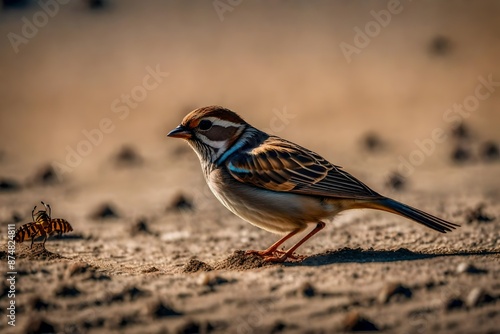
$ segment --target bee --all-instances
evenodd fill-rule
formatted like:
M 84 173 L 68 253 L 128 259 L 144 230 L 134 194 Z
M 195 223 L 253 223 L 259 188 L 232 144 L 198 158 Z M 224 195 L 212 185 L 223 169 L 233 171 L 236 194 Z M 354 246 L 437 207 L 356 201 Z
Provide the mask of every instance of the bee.
M 41 210 L 36 213 L 35 212 L 37 206 L 34 207 L 32 214 L 33 222 L 27 223 L 19 227 L 16 232 L 15 241 L 21 243 L 27 240 L 31 240 L 30 248 L 32 248 L 35 239 L 42 236 L 44 237 L 42 245 L 45 249 L 45 243 L 48 237 L 58 233 L 59 237 L 63 233 L 67 233 L 74 230 L 66 220 L 58 218 L 52 219 L 51 216 L 51 208 L 49 204 L 45 204 L 42 200 L 42 203 L 46 210 Z

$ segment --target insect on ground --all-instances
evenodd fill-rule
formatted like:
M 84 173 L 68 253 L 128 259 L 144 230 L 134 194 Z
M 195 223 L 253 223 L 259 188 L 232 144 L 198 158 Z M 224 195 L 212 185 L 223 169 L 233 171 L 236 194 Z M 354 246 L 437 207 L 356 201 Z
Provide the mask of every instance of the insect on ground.
M 42 201 L 45 210 L 40 210 L 35 213 L 37 206 L 34 207 L 32 211 L 32 216 L 33 222 L 27 223 L 21 226 L 16 230 L 15 241 L 21 243 L 28 240 L 31 240 L 30 248 L 32 248 L 35 239 L 39 237 L 44 237 L 42 244 L 42 246 L 45 250 L 45 243 L 49 236 L 57 234 L 60 236 L 63 233 L 67 233 L 73 231 L 72 227 L 65 219 L 57 218 L 51 218 L 51 208 L 49 204 L 46 204 Z

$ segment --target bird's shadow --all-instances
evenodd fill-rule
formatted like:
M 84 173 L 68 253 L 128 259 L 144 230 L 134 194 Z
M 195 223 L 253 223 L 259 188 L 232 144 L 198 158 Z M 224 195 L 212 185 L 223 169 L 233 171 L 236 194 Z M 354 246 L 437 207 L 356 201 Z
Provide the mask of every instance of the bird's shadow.
M 370 249 L 366 250 L 359 248 L 354 249 L 348 248 L 344 248 L 339 250 L 329 251 L 319 254 L 310 256 L 301 261 L 294 261 L 283 263 L 287 266 L 320 266 L 339 263 L 378 263 L 402 261 L 409 261 L 426 259 L 447 256 L 462 256 L 485 255 L 489 255 L 500 254 L 500 251 L 449 252 L 450 253 L 421 253 L 413 252 L 405 248 L 401 248 L 396 250 L 376 250 Z

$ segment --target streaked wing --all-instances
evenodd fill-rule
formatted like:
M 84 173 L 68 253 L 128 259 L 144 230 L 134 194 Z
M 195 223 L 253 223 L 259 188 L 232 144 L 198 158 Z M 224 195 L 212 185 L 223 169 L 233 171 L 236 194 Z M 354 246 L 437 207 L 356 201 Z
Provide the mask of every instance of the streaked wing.
M 41 226 L 34 222 L 30 222 L 25 224 L 21 226 L 16 230 L 15 241 L 21 243 L 24 241 L 30 240 L 38 237 L 42 235 L 40 231 L 41 227 Z
M 332 164 L 317 154 L 304 148 L 275 136 L 271 136 L 258 147 L 250 151 L 233 155 L 226 163 L 228 170 L 233 177 L 241 182 L 248 183 L 263 188 L 275 191 L 288 192 L 321 196 L 330 197 L 353 198 L 372 198 L 381 196 L 339 167 Z

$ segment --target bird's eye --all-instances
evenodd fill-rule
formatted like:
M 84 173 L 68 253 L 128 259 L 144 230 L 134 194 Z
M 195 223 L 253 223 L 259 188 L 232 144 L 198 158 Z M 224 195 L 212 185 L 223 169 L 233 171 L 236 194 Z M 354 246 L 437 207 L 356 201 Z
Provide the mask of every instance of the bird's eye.
M 199 123 L 198 127 L 199 129 L 204 131 L 208 130 L 212 127 L 213 123 L 209 120 L 203 120 Z

